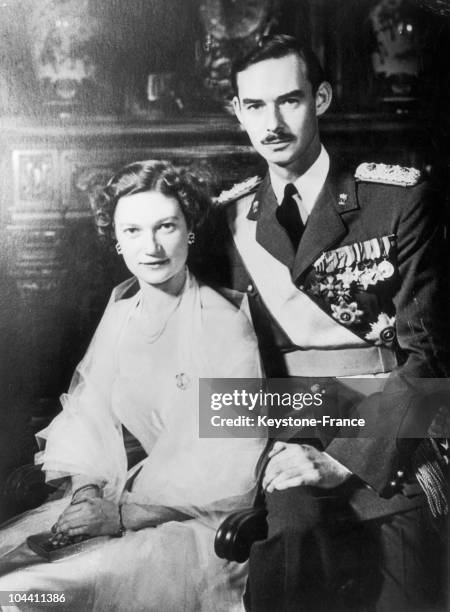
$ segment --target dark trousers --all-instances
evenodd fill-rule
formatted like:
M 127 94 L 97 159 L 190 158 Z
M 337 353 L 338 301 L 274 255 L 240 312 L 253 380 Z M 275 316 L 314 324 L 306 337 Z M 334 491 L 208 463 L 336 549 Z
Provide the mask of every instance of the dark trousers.
M 445 610 L 443 588 L 445 582 L 443 557 L 444 539 L 431 523 L 427 508 L 423 507 L 379 519 L 363 522 L 353 520 L 342 500 L 323 489 L 304 487 L 296 487 L 266 495 L 268 514 L 268 539 L 253 544 L 250 555 L 249 578 L 245 600 L 247 609 L 253 612 L 331 612 L 355 610 L 369 612 L 393 612 Z

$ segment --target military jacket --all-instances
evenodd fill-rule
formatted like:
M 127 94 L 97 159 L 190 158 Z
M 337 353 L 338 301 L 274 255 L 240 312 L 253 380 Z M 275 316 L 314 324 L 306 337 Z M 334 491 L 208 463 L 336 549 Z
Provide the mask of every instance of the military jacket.
M 393 352 L 397 364 L 390 375 L 382 403 L 378 396 L 364 399 L 358 413 L 379 414 L 375 430 L 361 438 L 350 439 L 334 438 L 327 447 L 327 451 L 381 494 L 391 498 L 396 493 L 411 449 L 411 440 L 401 435 L 396 439 L 404 423 L 414 422 L 420 409 L 411 381 L 421 377 L 448 376 L 447 337 L 446 328 L 439 308 L 444 299 L 440 285 L 445 261 L 438 207 L 428 186 L 415 170 L 376 164 L 362 164 L 354 174 L 344 171 L 332 161 L 328 177 L 308 220 L 297 251 L 293 248 L 285 230 L 277 221 L 275 214 L 278 205 L 267 174 L 263 181 L 244 184 L 241 191 L 222 196 L 217 214 L 219 231 L 215 238 L 216 255 L 214 259 L 215 277 L 217 282 L 248 293 L 253 304 L 252 313 L 260 320 L 255 322 L 267 373 L 272 376 L 284 375 L 278 368 L 277 355 L 298 349 L 308 350 L 316 347 L 296 345 L 266 306 L 244 255 L 236 247 L 233 222 L 246 208 L 246 222 L 253 223 L 255 240 L 269 254 L 288 269 L 294 285 L 339 326 L 351 332 L 357 346 L 382 346 Z M 315 348 L 341 350 L 347 349 L 350 345 L 330 326 L 329 345 Z M 303 326 L 301 315 L 297 326 Z

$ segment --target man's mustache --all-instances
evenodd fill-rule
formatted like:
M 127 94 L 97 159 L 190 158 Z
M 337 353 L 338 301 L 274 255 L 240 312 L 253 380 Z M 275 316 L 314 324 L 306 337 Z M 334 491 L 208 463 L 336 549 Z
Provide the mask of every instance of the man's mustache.
M 268 134 L 266 137 L 261 140 L 261 144 L 270 144 L 274 142 L 276 142 L 280 140 L 293 140 L 294 136 L 290 133 L 286 132 L 276 132 L 274 133 Z

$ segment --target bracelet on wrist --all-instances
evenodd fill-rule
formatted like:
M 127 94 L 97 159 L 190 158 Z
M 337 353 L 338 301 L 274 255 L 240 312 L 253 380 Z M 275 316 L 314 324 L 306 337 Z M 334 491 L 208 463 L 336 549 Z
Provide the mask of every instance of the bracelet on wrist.
M 91 483 L 82 486 L 76 489 L 72 494 L 72 502 L 73 502 L 76 496 L 81 492 L 85 490 L 91 489 L 96 489 L 99 494 L 100 492 L 100 488 L 97 484 Z

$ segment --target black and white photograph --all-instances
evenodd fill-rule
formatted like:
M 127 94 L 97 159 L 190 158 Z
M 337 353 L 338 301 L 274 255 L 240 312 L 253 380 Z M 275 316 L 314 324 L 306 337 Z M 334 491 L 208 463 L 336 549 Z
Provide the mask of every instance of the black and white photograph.
M 0 611 L 11 612 L 445 612 L 450 609 L 449 579 L 450 299 L 450 0 L 0 0 Z

